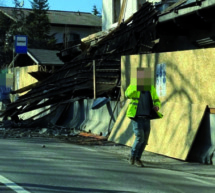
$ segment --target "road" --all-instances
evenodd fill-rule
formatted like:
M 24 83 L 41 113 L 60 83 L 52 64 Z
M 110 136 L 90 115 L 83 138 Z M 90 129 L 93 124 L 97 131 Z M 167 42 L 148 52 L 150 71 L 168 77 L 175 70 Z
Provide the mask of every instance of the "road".
M 97 151 L 89 146 L 82 146 L 61 142 L 56 139 L 34 138 L 23 138 L 19 139 L 0 139 L 1 154 L 0 155 L 0 193 L 81 193 L 85 192 L 98 193 L 129 193 L 133 192 L 148 193 L 188 193 L 192 192 L 201 193 L 215 193 L 215 178 L 200 176 L 193 174 L 165 169 L 148 167 L 142 168 L 131 166 L 123 159 L 114 154 Z M 45 148 L 41 147 L 45 144 Z

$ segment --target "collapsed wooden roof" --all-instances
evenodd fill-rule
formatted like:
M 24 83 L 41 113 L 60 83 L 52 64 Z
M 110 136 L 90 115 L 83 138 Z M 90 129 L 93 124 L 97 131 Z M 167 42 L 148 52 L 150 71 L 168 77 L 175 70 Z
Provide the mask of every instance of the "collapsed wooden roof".
M 60 58 L 65 61 L 64 66 L 58 71 L 46 79 L 26 88 L 25 88 L 12 92 L 14 94 L 31 89 L 27 94 L 20 96 L 18 100 L 9 105 L 6 110 L 1 116 L 9 116 L 12 118 L 22 114 L 28 112 L 51 105 L 51 111 L 56 110 L 60 104 L 67 104 L 85 98 L 94 98 L 93 73 L 93 61 L 95 61 L 96 77 L 96 97 L 103 97 L 101 96 L 111 97 L 112 100 L 116 100 L 119 92 L 120 80 L 120 61 L 121 55 L 128 55 L 142 53 L 150 53 L 156 41 L 156 34 L 157 12 L 150 2 L 142 5 L 140 10 L 114 30 L 106 35 L 102 34 L 101 38 L 97 40 L 94 45 L 89 44 L 89 39 L 81 44 L 65 50 L 60 53 Z M 34 117 L 31 117 L 21 122 L 25 124 Z M 72 55 L 69 60 L 67 55 Z

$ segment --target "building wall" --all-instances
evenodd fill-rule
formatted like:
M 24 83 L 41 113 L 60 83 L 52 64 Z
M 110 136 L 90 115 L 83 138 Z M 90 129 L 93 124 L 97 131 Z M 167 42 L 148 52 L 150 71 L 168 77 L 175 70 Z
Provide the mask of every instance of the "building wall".
M 120 9 L 116 8 L 117 6 L 118 8 L 118 3 L 119 1 L 121 6 L 123 2 L 123 0 L 103 0 L 102 20 L 102 30 L 107 30 L 111 28 L 116 26 L 117 24 L 117 23 L 114 18 L 115 14 L 115 11 L 118 10 L 117 15 L 119 15 Z M 137 12 L 141 4 L 142 4 L 147 1 L 155 3 L 155 2 L 159 2 L 162 0 L 127 0 L 127 4 L 126 9 L 125 16 L 124 20 L 128 19 L 131 16 L 136 12 Z
M 130 101 L 125 98 L 124 95 L 125 90 L 132 80 L 131 77 L 133 77 L 137 67 L 150 67 L 157 77 L 164 77 L 160 83 L 160 79 L 156 78 L 156 83 L 157 93 L 160 93 L 161 107 L 160 111 L 165 116 L 161 119 L 156 119 L 151 121 L 151 132 L 148 145 L 145 150 L 184 160 L 186 159 L 198 130 L 207 106 L 207 105 L 211 108 L 215 108 L 214 94 L 215 96 L 215 77 L 212 72 L 214 68 L 215 50 L 213 47 L 208 49 L 203 49 L 183 51 L 158 53 L 141 55 L 122 56 L 121 63 L 121 82 L 122 96 L 121 100 L 125 103 L 124 107 L 120 113 L 115 124 L 110 137 L 109 140 L 126 145 L 132 146 L 134 140 L 134 136 L 132 130 L 131 120 L 125 116 L 128 105 Z M 160 71 L 160 64 L 165 64 L 165 71 Z M 161 90 L 165 90 L 162 95 Z M 206 63 L 208 67 L 204 67 Z M 165 84 L 159 84 L 163 82 Z
M 37 82 L 37 80 L 31 76 L 31 75 L 27 73 L 29 72 L 33 72 L 38 71 L 39 66 L 37 65 L 31 65 L 33 66 L 20 67 L 16 67 L 14 70 L 15 74 L 14 79 L 15 77 L 14 83 L 15 81 L 14 89 L 12 90 L 17 90 L 32 84 Z M 20 95 L 22 95 L 26 93 L 25 91 L 25 93 L 21 93 Z
M 15 77 L 14 75 L 15 80 L 13 81 L 15 82 L 14 89 L 12 90 L 17 90 L 32 84 L 38 82 L 38 81 L 29 74 L 27 73 L 30 72 L 34 72 L 39 71 L 39 67 L 41 67 L 37 65 L 33 65 L 31 66 L 21 67 L 17 67 L 14 69 Z M 49 106 L 46 106 L 32 111 L 21 114 L 18 116 L 23 120 L 25 120 L 33 116 L 37 115 L 37 114 L 46 110 L 48 110 L 43 113 L 38 115 L 38 117 L 36 117 L 32 120 L 35 120 L 46 115 L 50 113 Z M 12 101 L 16 100 L 18 96 L 20 96 L 25 94 L 29 91 L 27 91 L 17 95 L 12 95 Z M 43 99 L 40 103 L 47 101 L 45 100 L 47 99 Z

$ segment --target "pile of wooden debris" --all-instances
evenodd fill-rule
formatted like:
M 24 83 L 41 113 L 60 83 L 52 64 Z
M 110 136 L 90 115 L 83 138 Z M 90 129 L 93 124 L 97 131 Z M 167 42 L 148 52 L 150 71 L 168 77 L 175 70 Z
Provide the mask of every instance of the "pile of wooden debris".
M 81 44 L 69 48 L 60 52 L 59 57 L 66 63 L 61 69 L 50 76 L 42 80 L 37 83 L 13 92 L 11 94 L 18 94 L 30 90 L 27 94 L 20 96 L 19 99 L 9 105 L 4 113 L 1 114 L 2 117 L 10 117 L 12 121 L 19 123 L 18 127 L 27 128 L 47 125 L 53 117 L 53 113 L 57 111 L 60 113 L 72 103 L 81 99 L 103 97 L 108 97 L 116 101 L 120 91 L 120 76 L 121 72 L 120 65 L 120 60 L 122 55 L 140 54 L 147 53 L 151 53 L 153 47 L 156 43 L 156 37 L 157 11 L 152 4 L 147 2 L 141 8 L 141 9 L 132 16 L 109 33 L 101 32 L 90 36 L 82 40 Z M 23 120 L 19 120 L 20 115 L 40 109 L 44 109 L 37 113 Z M 12 126 L 16 127 L 17 123 Z M 45 113 L 45 116 L 40 116 Z

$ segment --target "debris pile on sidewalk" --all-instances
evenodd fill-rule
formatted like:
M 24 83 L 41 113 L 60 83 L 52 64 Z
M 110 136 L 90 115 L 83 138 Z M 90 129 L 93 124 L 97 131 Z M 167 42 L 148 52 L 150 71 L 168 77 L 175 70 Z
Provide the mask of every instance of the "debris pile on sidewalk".
M 116 143 L 108 141 L 107 142 L 107 137 L 102 136 L 84 132 L 81 131 L 55 125 L 49 125 L 49 127 L 45 128 L 18 128 L 20 127 L 14 128 L 4 128 L 2 123 L 0 121 L 0 138 L 25 138 L 40 137 L 44 137 L 57 138 L 66 142 L 82 145 L 113 145 Z

